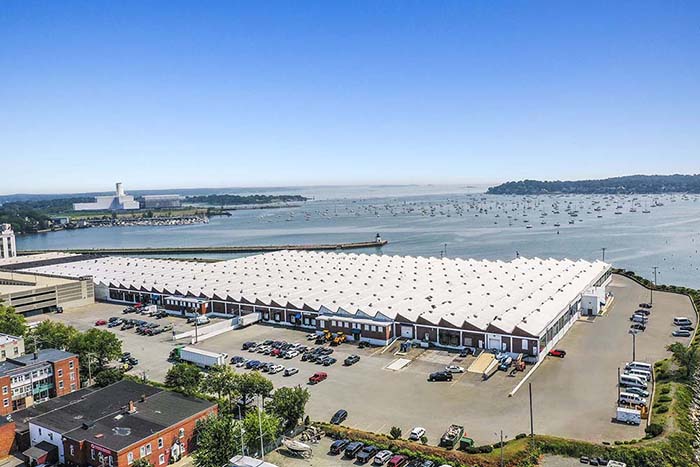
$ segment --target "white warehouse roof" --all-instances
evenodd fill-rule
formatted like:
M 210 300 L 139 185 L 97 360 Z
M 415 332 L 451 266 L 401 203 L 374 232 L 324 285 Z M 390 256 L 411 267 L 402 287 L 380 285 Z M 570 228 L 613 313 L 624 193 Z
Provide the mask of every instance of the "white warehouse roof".
M 32 271 L 73 277 L 92 276 L 95 284 L 176 295 L 185 295 L 285 307 L 289 306 L 345 314 L 359 318 L 399 320 L 485 331 L 491 327 L 509 334 L 516 329 L 533 336 L 539 335 L 553 319 L 605 274 L 611 265 L 599 262 L 530 258 L 519 258 L 509 262 L 480 260 L 294 251 L 278 251 L 214 263 L 207 263 L 126 257 L 108 257 L 36 267 Z

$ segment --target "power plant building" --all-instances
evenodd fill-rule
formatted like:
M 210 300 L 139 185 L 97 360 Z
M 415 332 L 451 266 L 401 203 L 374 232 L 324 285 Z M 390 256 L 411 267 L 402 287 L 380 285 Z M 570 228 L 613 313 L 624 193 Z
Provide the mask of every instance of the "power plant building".
M 98 211 L 107 210 L 112 211 L 135 210 L 140 208 L 140 203 L 133 198 L 135 197 L 125 194 L 125 193 L 121 183 L 116 183 L 116 190 L 114 195 L 99 196 L 95 197 L 95 202 L 89 203 L 74 203 L 72 208 L 76 211 Z

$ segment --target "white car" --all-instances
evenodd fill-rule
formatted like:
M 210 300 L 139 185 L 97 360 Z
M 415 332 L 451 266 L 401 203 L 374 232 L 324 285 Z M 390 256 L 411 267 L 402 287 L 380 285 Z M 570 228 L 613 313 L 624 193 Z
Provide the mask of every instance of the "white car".
M 411 431 L 408 438 L 410 440 L 417 441 L 421 439 L 425 434 L 426 432 L 425 428 L 421 427 L 414 427 Z
M 268 371 L 269 374 L 274 374 L 284 370 L 284 366 L 282 365 L 272 365 Z
M 393 455 L 392 451 L 386 450 L 380 450 L 375 456 L 373 460 L 373 464 L 376 465 L 382 465 L 386 463 Z
M 239 367 L 244 367 L 249 360 L 250 359 L 243 358 L 242 360 L 235 364 L 237 365 L 234 366 L 241 368 Z
M 288 351 L 284 356 L 285 359 L 290 359 L 298 356 L 299 354 L 299 352 L 295 350 L 291 350 L 293 351 Z
M 290 367 L 291 368 L 287 368 L 284 372 L 284 376 L 291 376 L 299 372 L 299 370 L 298 368 Z
M 464 372 L 464 368 L 456 365 L 449 365 L 445 367 L 445 371 L 453 373 L 462 373 Z
M 318 336 L 314 333 L 309 333 L 311 334 L 307 334 L 306 337 L 307 340 L 315 340 L 317 337 Z

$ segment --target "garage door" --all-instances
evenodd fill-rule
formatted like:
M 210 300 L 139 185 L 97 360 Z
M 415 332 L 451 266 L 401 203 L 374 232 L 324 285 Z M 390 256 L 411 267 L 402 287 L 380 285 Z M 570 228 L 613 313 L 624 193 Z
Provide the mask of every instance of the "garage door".
M 413 337 L 413 326 L 408 326 L 402 325 L 401 328 L 401 335 L 402 337 L 412 339 Z
M 489 337 L 488 340 L 488 349 L 492 349 L 501 350 L 501 341 L 500 337 Z

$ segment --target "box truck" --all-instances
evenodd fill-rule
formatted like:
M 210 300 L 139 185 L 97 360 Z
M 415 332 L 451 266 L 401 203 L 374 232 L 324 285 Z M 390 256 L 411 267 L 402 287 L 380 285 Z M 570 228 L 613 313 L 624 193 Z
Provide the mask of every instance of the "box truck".
M 639 425 L 641 422 L 641 412 L 640 410 L 623 407 L 618 407 L 617 410 L 616 419 L 618 422 L 625 423 L 631 425 Z

